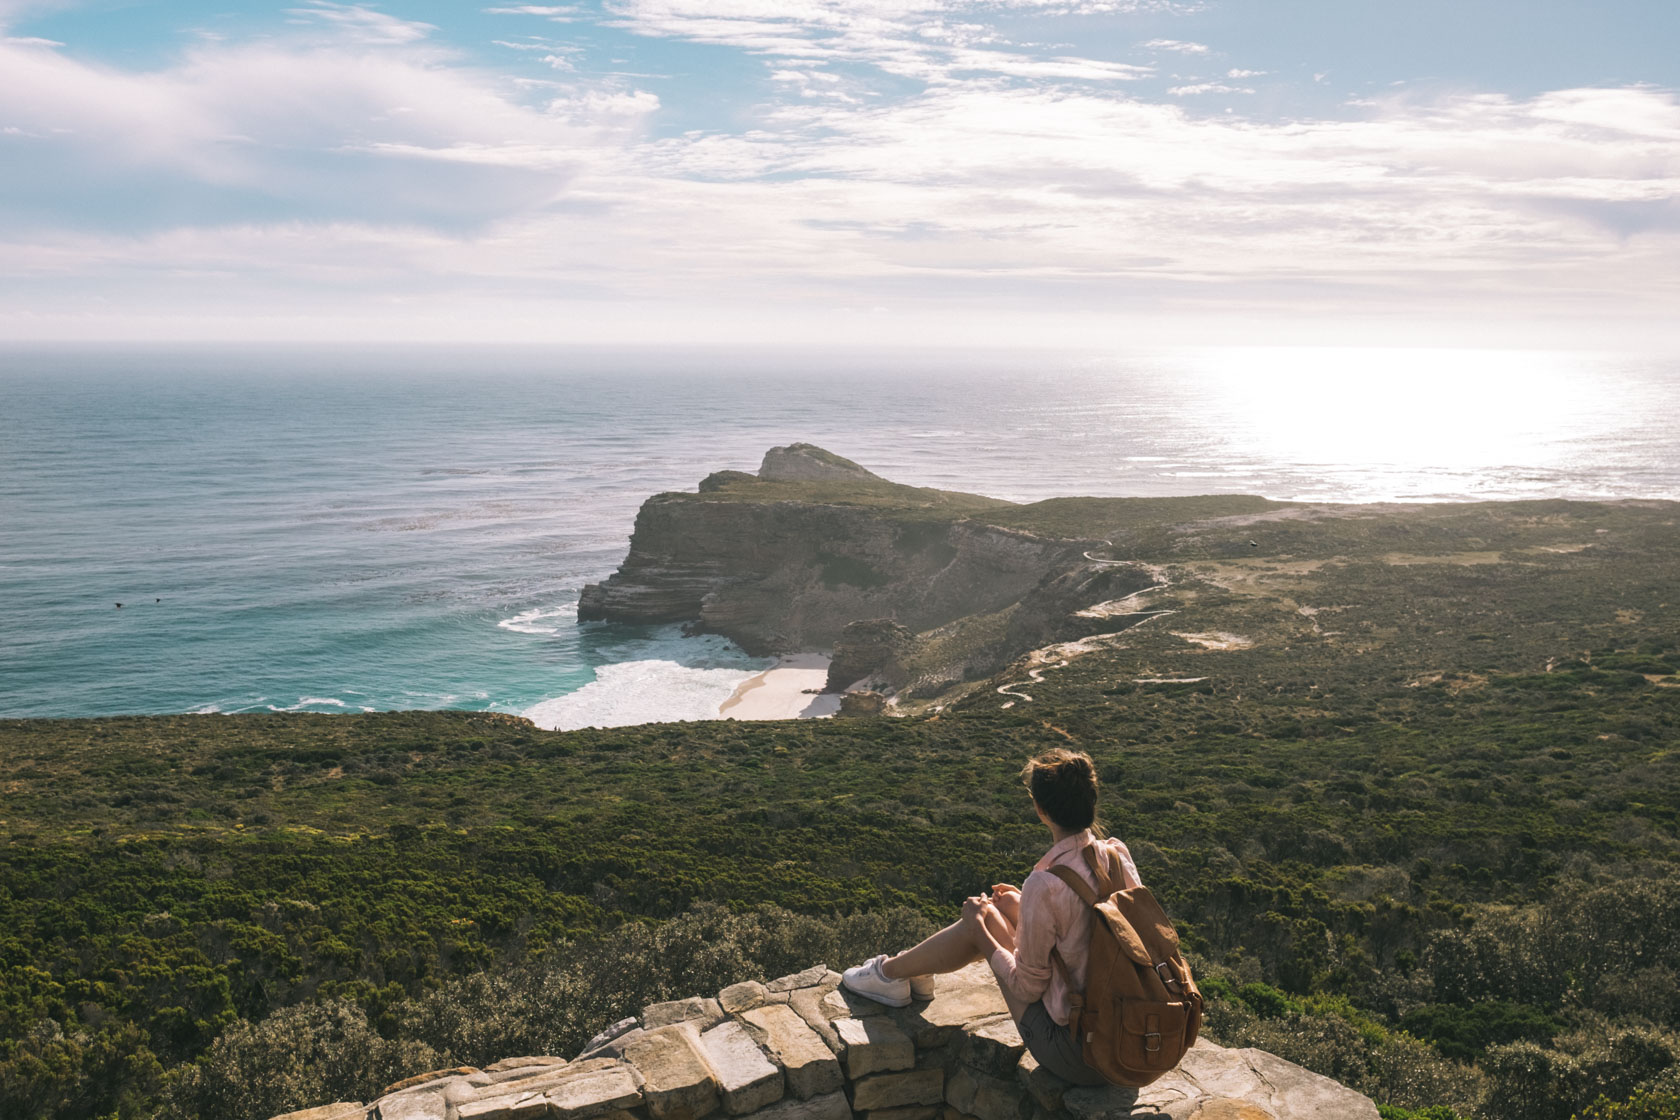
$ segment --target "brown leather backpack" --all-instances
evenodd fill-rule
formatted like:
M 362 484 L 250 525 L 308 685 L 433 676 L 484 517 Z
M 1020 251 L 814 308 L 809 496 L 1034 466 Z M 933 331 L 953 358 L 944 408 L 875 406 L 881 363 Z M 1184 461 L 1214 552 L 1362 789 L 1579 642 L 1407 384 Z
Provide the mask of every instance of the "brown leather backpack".
M 1090 909 L 1091 932 L 1086 985 L 1082 993 L 1074 989 L 1059 952 L 1052 950 L 1052 959 L 1070 993 L 1070 1030 L 1087 1064 L 1115 1086 L 1144 1087 L 1175 1067 L 1197 1038 L 1202 1019 L 1203 999 L 1179 950 L 1178 938 L 1160 905 L 1145 887 L 1123 889 L 1124 880 L 1117 867 L 1112 875 L 1105 870 L 1093 844 L 1084 848 L 1084 857 L 1100 888 L 1095 890 L 1069 866 L 1054 866 L 1048 869 L 1070 887 Z

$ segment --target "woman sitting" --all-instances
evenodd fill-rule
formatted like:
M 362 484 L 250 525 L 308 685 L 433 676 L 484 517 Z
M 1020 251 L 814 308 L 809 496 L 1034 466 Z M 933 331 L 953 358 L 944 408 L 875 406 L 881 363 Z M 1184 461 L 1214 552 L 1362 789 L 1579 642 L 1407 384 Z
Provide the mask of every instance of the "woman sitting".
M 977 960 L 987 959 L 1027 1048 L 1044 1068 L 1077 1085 L 1099 1085 L 1104 1079 L 1086 1064 L 1069 1030 L 1070 993 L 1084 991 L 1090 931 L 1089 909 L 1070 887 L 1047 869 L 1057 865 L 1069 867 L 1095 889 L 1102 890 L 1083 854 L 1092 845 L 1111 882 L 1130 889 L 1142 885 L 1127 847 L 1118 840 L 1095 837 L 1098 781 L 1089 756 L 1057 748 L 1027 762 L 1022 775 L 1039 818 L 1049 829 L 1054 842 L 1019 889 L 1006 883 L 994 886 L 991 894 L 967 898 L 959 921 L 895 956 L 878 956 L 843 973 L 844 987 L 859 995 L 895 1007 L 932 996 L 931 974 L 955 971 Z M 1052 952 L 1060 958 L 1060 968 L 1052 962 Z

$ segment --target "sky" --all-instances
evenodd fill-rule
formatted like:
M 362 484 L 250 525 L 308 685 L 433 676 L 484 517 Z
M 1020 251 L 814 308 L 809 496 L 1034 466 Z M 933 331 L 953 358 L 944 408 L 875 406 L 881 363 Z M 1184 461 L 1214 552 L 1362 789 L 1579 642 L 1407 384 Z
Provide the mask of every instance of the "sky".
M 1516 346 L 1680 352 L 1680 4 L 1645 0 L 587 0 L 564 4 L 191 0 L 0 0 L 0 340 L 454 341 L 679 344 Z

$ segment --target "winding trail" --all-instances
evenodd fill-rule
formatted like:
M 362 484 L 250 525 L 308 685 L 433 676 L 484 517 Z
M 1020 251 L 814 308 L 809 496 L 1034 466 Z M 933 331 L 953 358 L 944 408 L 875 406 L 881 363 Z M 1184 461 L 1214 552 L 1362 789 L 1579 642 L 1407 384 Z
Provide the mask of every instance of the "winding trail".
M 1151 586 L 1107 602 L 1094 604 L 1075 613 L 1078 617 L 1110 619 L 1134 619 L 1138 620 L 1117 631 L 1093 635 L 1071 642 L 1044 648 L 1074 651 L 1072 656 L 1062 656 L 1059 660 L 1031 666 L 1025 670 L 1032 684 L 1043 684 L 1043 673 L 1066 667 L 1078 653 L 1088 652 L 1095 647 L 1085 644 L 1118 637 L 1156 617 L 1178 613 L 1170 609 L 1119 611 L 1110 609 L 1171 586 L 1163 568 L 1153 565 L 1138 565 L 1145 568 L 1157 582 Z M 1000 710 L 1012 708 L 1018 702 L 1032 702 L 1034 697 L 1016 687 L 1027 682 L 1013 682 L 996 687 L 995 691 L 1000 695 L 1014 697 L 1001 705 Z M 1120 566 L 1135 563 L 1096 557 L 1088 550 L 1083 553 L 1085 559 L 1094 564 Z M 1112 541 L 1103 541 L 1105 545 L 1112 545 Z M 1036 651 L 1028 657 L 1044 652 Z

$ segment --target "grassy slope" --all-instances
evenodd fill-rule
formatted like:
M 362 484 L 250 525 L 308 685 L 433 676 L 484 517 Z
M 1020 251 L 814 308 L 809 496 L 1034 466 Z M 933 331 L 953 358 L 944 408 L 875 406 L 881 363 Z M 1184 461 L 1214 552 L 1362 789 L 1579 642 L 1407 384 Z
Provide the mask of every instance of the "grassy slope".
M 1064 743 L 1092 752 L 1108 785 L 1108 815 L 1199 951 L 1296 993 L 1343 994 L 1383 1015 L 1402 1012 L 1385 977 L 1485 905 L 1543 900 L 1563 875 L 1673 876 L 1680 848 L 1679 538 L 1675 506 L 1557 503 L 1404 508 L 1323 518 L 1248 498 L 1145 504 L 1094 500 L 997 508 L 1023 529 L 1113 539 L 1115 553 L 1161 564 L 1174 583 L 1150 605 L 1177 610 L 1021 688 L 1034 698 L 1008 709 L 988 687 L 932 719 L 782 724 L 687 724 L 556 734 L 504 717 L 455 712 L 0 722 L 0 756 L 7 760 L 0 855 L 0 1038 L 19 1039 L 46 1015 L 71 1025 L 133 1022 L 164 1065 L 192 1057 L 232 1018 L 341 992 L 379 1012 L 407 993 L 623 916 L 669 917 L 699 899 L 818 912 L 872 910 L 903 902 L 941 918 L 977 887 L 1023 875 L 1043 843 L 1013 776 L 1027 754 Z M 1183 636 L 1243 640 L 1214 650 Z M 1149 678 L 1207 678 L 1187 685 L 1138 683 Z M 1198 525 L 1168 528 L 1189 509 Z

